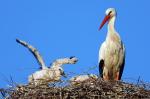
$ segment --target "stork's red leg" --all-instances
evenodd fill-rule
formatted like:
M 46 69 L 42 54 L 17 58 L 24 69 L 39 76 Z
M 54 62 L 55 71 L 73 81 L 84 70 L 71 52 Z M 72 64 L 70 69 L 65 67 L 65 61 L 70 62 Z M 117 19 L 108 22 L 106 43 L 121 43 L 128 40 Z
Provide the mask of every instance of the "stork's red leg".
M 108 74 L 105 74 L 103 77 L 105 81 L 108 81 L 109 79 Z
M 116 75 L 115 79 L 116 81 L 119 80 L 119 72 L 117 72 Z

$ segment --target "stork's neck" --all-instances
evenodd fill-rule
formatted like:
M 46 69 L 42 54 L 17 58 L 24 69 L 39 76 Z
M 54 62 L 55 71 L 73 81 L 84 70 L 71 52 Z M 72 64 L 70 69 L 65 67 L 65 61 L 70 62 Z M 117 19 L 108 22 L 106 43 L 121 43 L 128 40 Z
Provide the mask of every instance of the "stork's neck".
M 114 16 L 109 20 L 108 25 L 108 33 L 112 33 L 116 32 L 115 27 L 115 21 L 116 17 Z
M 110 39 L 115 40 L 120 38 L 118 33 L 116 32 L 115 27 L 115 22 L 116 16 L 114 16 L 109 20 L 108 24 L 108 28 L 107 39 Z

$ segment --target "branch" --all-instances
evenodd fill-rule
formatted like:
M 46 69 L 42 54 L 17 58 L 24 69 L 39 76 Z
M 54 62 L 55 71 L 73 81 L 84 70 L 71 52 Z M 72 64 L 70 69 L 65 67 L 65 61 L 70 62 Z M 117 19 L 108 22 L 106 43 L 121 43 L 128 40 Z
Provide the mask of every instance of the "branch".
M 16 42 L 19 43 L 25 47 L 29 49 L 29 51 L 33 54 L 36 59 L 38 63 L 41 67 L 42 69 L 46 69 L 47 68 L 42 57 L 38 51 L 37 49 L 32 46 L 28 44 L 24 41 L 22 41 L 18 39 L 16 39 Z

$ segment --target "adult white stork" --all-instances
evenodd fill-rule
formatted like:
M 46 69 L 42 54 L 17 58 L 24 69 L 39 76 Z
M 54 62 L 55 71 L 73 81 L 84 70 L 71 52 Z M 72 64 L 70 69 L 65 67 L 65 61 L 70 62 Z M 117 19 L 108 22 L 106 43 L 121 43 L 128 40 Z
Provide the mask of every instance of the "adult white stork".
M 125 61 L 125 48 L 123 43 L 118 33 L 116 32 L 114 24 L 115 24 L 116 14 L 116 10 L 113 8 L 108 8 L 106 11 L 106 15 L 99 28 L 99 31 L 108 20 L 108 30 L 106 39 L 102 44 L 99 51 L 99 69 L 100 75 L 105 81 L 112 80 L 120 80 L 123 72 Z

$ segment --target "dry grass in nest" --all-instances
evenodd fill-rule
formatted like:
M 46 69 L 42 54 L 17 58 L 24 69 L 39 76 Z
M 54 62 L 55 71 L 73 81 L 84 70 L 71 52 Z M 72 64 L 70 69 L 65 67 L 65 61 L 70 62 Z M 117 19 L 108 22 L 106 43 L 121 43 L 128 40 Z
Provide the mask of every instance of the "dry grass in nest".
M 121 81 L 115 82 L 107 82 L 100 79 L 99 79 L 95 81 L 90 81 L 82 83 L 75 85 L 71 85 L 67 84 L 65 85 L 59 86 L 55 83 L 48 86 L 43 85 L 39 86 L 29 85 L 18 85 L 14 88 L 5 89 L 1 89 L 1 92 L 4 97 L 10 99 L 133 99 L 150 98 L 150 86 L 143 83 L 141 84 L 136 84 L 138 85 L 122 82 Z M 66 83 L 68 82 L 64 82 L 62 83 Z

